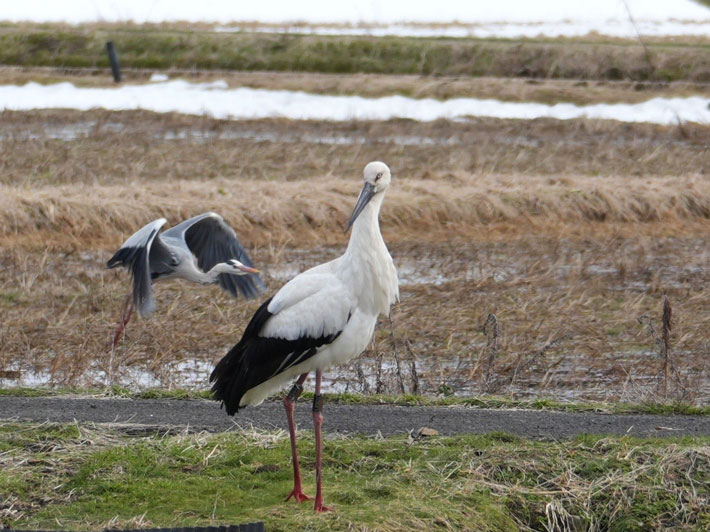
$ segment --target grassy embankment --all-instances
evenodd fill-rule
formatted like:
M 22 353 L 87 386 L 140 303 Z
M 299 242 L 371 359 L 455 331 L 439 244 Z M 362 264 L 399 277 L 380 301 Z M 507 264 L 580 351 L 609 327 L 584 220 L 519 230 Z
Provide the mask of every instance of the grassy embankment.
M 703 40 L 649 39 L 646 43 L 649 55 L 638 42 L 599 38 L 510 40 L 390 37 L 362 37 L 253 33 L 216 33 L 185 25 L 161 26 L 93 25 L 77 27 L 50 25 L 0 25 L 0 64 L 91 68 L 108 67 L 104 44 L 109 38 L 116 42 L 123 67 L 142 69 L 197 69 L 256 70 L 335 73 L 366 73 L 509 77 L 677 81 L 710 81 L 709 43 Z
M 130 436 L 110 428 L 75 425 L 40 425 L 4 424 L 0 426 L 0 524 L 17 528 L 94 530 L 109 527 L 143 527 L 213 525 L 263 520 L 270 531 L 301 529 L 318 530 L 489 530 L 551 529 L 646 530 L 657 529 L 704 530 L 710 523 L 708 510 L 710 455 L 707 439 L 656 440 L 627 438 L 613 439 L 588 436 L 565 442 L 528 441 L 500 433 L 484 436 L 374 439 L 354 437 L 327 440 L 324 454 L 326 499 L 337 511 L 315 516 L 310 505 L 282 502 L 291 482 L 288 435 L 280 433 L 183 434 L 150 434 Z M 300 446 L 307 493 L 312 491 L 313 438 L 305 434 Z

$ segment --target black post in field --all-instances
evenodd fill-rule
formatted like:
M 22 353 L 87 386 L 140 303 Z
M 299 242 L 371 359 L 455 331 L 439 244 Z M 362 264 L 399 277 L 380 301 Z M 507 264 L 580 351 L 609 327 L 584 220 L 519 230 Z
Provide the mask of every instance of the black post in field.
M 106 48 L 108 55 L 109 59 L 114 80 L 117 83 L 121 82 L 121 78 L 120 65 L 118 59 L 116 50 L 113 41 L 106 41 Z

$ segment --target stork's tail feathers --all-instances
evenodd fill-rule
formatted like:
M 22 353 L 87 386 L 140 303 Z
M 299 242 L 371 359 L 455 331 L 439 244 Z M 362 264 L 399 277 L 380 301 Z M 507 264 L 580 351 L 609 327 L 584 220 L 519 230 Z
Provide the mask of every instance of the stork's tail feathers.
M 239 409 L 239 404 L 246 390 L 240 384 L 239 376 L 241 372 L 242 361 L 244 352 L 244 347 L 242 341 L 231 349 L 219 362 L 211 374 L 209 380 L 214 383 L 211 389 L 214 399 L 221 401 L 228 415 L 234 415 Z
M 210 376 L 209 382 L 214 383 L 211 390 L 215 400 L 221 401 L 229 415 L 233 415 L 239 410 L 241 399 L 248 390 L 264 380 L 258 372 L 250 372 L 249 360 L 254 357 L 247 356 L 246 352 L 251 344 L 259 341 L 259 333 L 268 319 L 272 315 L 268 310 L 268 306 L 271 301 L 269 297 L 255 313 L 246 328 L 241 339 L 218 363 Z
M 314 338 L 306 335 L 293 339 L 259 336 L 271 315 L 268 309 L 270 298 L 257 310 L 245 330 L 242 338 L 216 366 L 210 378 L 210 382 L 214 382 L 212 389 L 214 399 L 222 401 L 228 414 L 232 415 L 247 404 L 258 404 L 262 398 L 258 394 L 264 391 L 249 395 L 248 399 L 243 405 L 244 396 L 253 389 L 296 367 L 317 354 L 321 346 L 332 343 L 340 335 L 341 331 Z M 282 383 L 279 379 L 272 381 L 276 389 Z

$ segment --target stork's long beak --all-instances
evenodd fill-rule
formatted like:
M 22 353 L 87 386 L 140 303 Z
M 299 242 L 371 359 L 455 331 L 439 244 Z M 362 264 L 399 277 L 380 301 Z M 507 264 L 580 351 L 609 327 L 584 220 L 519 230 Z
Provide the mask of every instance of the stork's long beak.
M 359 215 L 365 207 L 375 194 L 375 186 L 366 181 L 361 191 L 355 206 L 353 212 L 345 229 L 345 233 L 351 228 L 354 222 Z

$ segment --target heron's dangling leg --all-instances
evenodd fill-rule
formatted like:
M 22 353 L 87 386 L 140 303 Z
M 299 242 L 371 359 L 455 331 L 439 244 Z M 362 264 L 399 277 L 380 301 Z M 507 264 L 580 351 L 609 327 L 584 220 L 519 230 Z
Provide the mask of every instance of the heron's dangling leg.
M 132 294 L 129 294 L 126 299 L 123 306 L 121 317 L 119 320 L 117 328 L 114 337 L 112 347 L 114 349 L 116 348 L 123 332 L 126 326 L 130 320 L 134 307 Z
M 316 374 L 315 391 L 313 405 L 313 417 L 315 437 L 316 455 L 316 492 L 314 510 L 317 512 L 331 511 L 333 509 L 323 505 L 322 484 L 322 445 L 321 430 L 323 418 L 322 414 L 323 398 L 320 392 L 321 390 L 322 371 L 317 369 Z
M 300 376 L 283 401 L 287 416 L 291 444 L 294 479 L 294 487 L 286 499 L 287 502 L 292 496 L 298 503 L 312 498 L 303 493 L 302 488 L 296 440 L 296 427 L 294 418 L 295 404 L 297 399 L 303 391 L 303 383 L 309 374 L 305 373 Z

